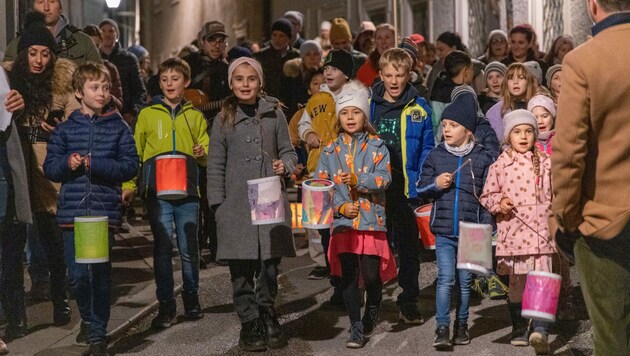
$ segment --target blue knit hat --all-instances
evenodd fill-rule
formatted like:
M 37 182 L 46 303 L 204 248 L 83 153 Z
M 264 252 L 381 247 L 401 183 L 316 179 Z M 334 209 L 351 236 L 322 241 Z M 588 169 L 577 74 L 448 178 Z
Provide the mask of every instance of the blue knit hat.
M 477 103 L 473 95 L 460 95 L 443 110 L 441 117 L 442 120 L 447 119 L 454 121 L 463 126 L 470 131 L 474 133 L 477 126 Z

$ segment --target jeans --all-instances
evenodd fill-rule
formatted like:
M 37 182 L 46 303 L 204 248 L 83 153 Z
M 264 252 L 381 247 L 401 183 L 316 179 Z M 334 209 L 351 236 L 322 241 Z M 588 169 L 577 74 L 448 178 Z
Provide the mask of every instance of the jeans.
M 110 316 L 111 288 L 111 278 L 110 278 L 112 267 L 111 262 L 88 264 L 84 264 L 76 263 L 75 258 L 74 229 L 63 230 L 65 262 L 68 269 L 70 284 L 73 290 L 78 308 L 83 322 L 90 324 L 90 329 L 89 342 L 94 343 L 106 340 L 107 326 Z M 109 243 L 110 255 L 114 240 L 113 230 L 109 229 Z
M 575 244 L 574 249 L 576 267 L 580 277 L 581 288 L 594 331 L 593 335 L 594 349 L 596 355 L 630 355 L 630 258 L 630 222 L 619 235 L 610 240 L 599 240 L 587 237 L 580 237 Z
M 456 239 L 449 238 L 441 236 L 436 236 L 436 255 L 438 271 L 438 278 L 436 296 L 436 317 L 437 327 L 450 326 L 450 313 L 449 313 L 452 289 L 457 280 L 459 287 L 459 296 L 456 311 L 456 318 L 461 325 L 467 323 L 469 315 L 469 305 L 472 276 L 471 272 L 463 270 L 456 270 L 457 250 L 458 243 Z
M 397 299 L 397 305 L 408 304 L 416 304 L 419 299 L 420 289 L 419 285 L 420 257 L 419 253 L 420 243 L 417 226 L 413 209 L 408 205 L 406 195 L 391 193 L 386 195 L 386 221 L 388 238 L 390 245 L 393 245 L 399 259 L 398 283 L 402 290 Z
M 37 229 L 35 224 L 28 224 L 26 228 L 26 257 L 28 265 L 28 272 L 31 279 L 32 283 L 49 283 L 49 274 L 47 256 L 44 248 L 40 240 Z
M 171 201 L 162 200 L 151 196 L 147 201 L 147 207 L 148 217 L 154 239 L 154 272 L 157 288 L 156 293 L 159 303 L 166 303 L 172 301 L 174 297 L 174 286 L 172 262 L 173 238 L 173 232 L 176 232 L 177 245 L 182 265 L 183 291 L 188 294 L 197 294 L 199 281 L 199 262 L 198 227 L 199 199 L 194 197 Z
M 267 260 L 228 260 L 230 272 L 233 296 L 233 305 L 242 324 L 258 318 L 260 307 L 274 307 L 278 289 L 278 284 L 277 280 L 280 257 Z

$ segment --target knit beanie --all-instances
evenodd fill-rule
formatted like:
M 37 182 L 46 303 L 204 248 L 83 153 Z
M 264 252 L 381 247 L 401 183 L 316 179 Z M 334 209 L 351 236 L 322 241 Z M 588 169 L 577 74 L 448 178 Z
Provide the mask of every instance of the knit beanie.
M 403 38 L 398 47 L 402 49 L 403 49 L 409 53 L 413 61 L 413 65 L 411 69 L 413 69 L 416 67 L 418 60 L 418 47 L 410 37 L 407 37 Z
M 279 18 L 272 24 L 271 28 L 271 32 L 278 31 L 285 33 L 290 39 L 292 36 L 292 25 L 290 21 L 285 18 Z
M 320 30 L 330 30 L 332 26 L 332 24 L 328 21 L 324 20 L 326 21 L 322 21 L 322 23 L 320 25 Z
M 477 103 L 474 95 L 459 95 L 443 110 L 441 117 L 442 120 L 447 119 L 454 121 L 463 126 L 471 132 L 473 133 L 476 131 L 477 123 Z
M 488 63 L 485 68 L 484 78 L 486 82 L 487 82 L 489 74 L 492 72 L 497 72 L 504 76 L 505 76 L 507 69 L 506 65 L 502 63 L 497 61 L 493 61 L 493 62 Z
M 348 24 L 345 19 L 341 18 L 334 18 L 332 24 L 330 31 L 330 41 L 333 42 L 339 39 L 345 39 L 351 42 L 352 38 L 352 35 Z
M 25 19 L 23 31 L 20 34 L 20 38 L 18 44 L 18 52 L 19 52 L 34 45 L 39 45 L 47 47 L 54 52 L 56 45 L 56 43 L 52 34 L 45 25 L 45 19 L 44 15 L 36 11 L 28 13 Z
M 359 33 L 368 32 L 374 32 L 376 31 L 376 27 L 372 21 L 362 21 L 360 25 L 359 32 Z
M 126 50 L 136 56 L 138 60 L 138 62 L 140 62 L 149 55 L 149 53 L 147 49 L 140 45 L 132 45 Z
M 258 75 L 260 79 L 261 83 L 261 89 L 264 85 L 264 81 L 263 70 L 260 63 L 256 59 L 248 57 L 241 57 L 236 59 L 229 65 L 228 72 L 228 82 L 231 88 L 231 82 L 233 73 L 236 67 L 244 63 L 248 64 L 254 68 Z
M 228 53 L 228 61 L 232 61 L 239 58 L 244 57 L 252 57 L 252 53 L 248 48 L 240 46 L 235 46 L 229 50 Z
M 504 136 L 504 141 L 508 142 L 510 134 L 513 128 L 519 125 L 525 124 L 533 127 L 535 131 L 535 138 L 539 136 L 538 124 L 534 114 L 527 110 L 522 109 L 518 109 L 507 113 L 504 117 L 504 123 L 505 127 Z
M 320 44 L 316 41 L 312 40 L 307 40 L 302 43 L 299 49 L 301 59 L 302 58 L 303 58 L 309 53 L 313 51 L 317 51 L 321 57 L 322 53 L 322 49 Z
M 540 106 L 544 108 L 551 114 L 552 118 L 556 118 L 556 106 L 552 98 L 546 95 L 539 94 L 532 97 L 528 103 L 527 110 L 531 112 L 534 107 Z
M 562 64 L 557 64 L 550 67 L 549 68 L 545 76 L 547 85 L 549 88 L 551 85 L 551 80 L 554 74 L 559 71 L 562 71 Z
M 324 68 L 328 66 L 334 67 L 338 69 L 343 72 L 346 77 L 351 78 L 353 73 L 354 65 L 354 61 L 350 53 L 344 49 L 339 49 L 335 50 L 331 50 L 328 54 L 324 61 Z
M 488 43 L 490 43 L 493 39 L 497 37 L 501 37 L 503 39 L 507 42 L 508 42 L 508 37 L 506 33 L 502 30 L 498 29 L 494 29 L 496 30 L 491 31 L 488 36 Z
M 120 36 L 120 32 L 119 29 L 117 22 L 111 19 L 103 19 L 99 24 L 99 28 L 101 28 L 106 24 L 113 26 L 117 34 Z
M 301 12 L 293 10 L 291 11 L 286 11 L 283 17 L 288 19 L 292 19 L 296 20 L 299 24 L 300 28 L 304 27 L 303 26 L 304 16 Z
M 523 63 L 523 64 L 534 78 L 538 80 L 538 84 L 542 84 L 543 80 L 543 75 L 542 70 L 539 63 L 535 61 L 528 61 Z
M 342 88 L 340 92 L 336 97 L 335 101 L 336 105 L 336 114 L 338 118 L 341 110 L 346 107 L 357 107 L 366 115 L 366 125 L 370 120 L 369 97 L 369 91 L 362 83 L 356 80 L 354 80 L 345 84 Z

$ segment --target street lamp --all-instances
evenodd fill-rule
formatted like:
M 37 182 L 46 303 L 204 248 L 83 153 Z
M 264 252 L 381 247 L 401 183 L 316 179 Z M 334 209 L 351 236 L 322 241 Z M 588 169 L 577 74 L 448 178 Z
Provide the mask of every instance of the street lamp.
M 115 9 L 119 7 L 121 0 L 106 0 L 106 5 L 107 3 L 108 8 L 113 9 Z

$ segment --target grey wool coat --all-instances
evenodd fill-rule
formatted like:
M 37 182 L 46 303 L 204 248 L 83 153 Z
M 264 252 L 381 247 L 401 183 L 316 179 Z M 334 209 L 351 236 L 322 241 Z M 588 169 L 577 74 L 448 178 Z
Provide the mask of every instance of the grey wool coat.
M 216 116 L 211 133 L 207 170 L 207 193 L 209 205 L 216 207 L 217 238 L 218 242 L 217 258 L 221 260 L 235 259 L 266 260 L 273 258 L 296 256 L 291 227 L 291 212 L 284 185 L 282 194 L 286 217 L 284 223 L 261 225 L 252 225 L 248 196 L 247 180 L 274 176 L 271 157 L 283 160 L 287 177 L 294 169 L 297 162 L 297 157 L 290 140 L 286 119 L 279 106 L 277 99 L 265 96 L 259 99 L 256 117 L 248 117 L 238 106 L 233 127 L 222 127 L 221 113 Z
M 13 186 L 15 194 L 15 206 L 16 220 L 25 223 L 32 223 L 32 216 L 27 179 L 26 167 L 23 154 L 22 147 L 15 123 L 12 119 L 11 125 L 5 131 L 0 133 L 0 144 L 6 145 L 7 153 L 13 182 Z

